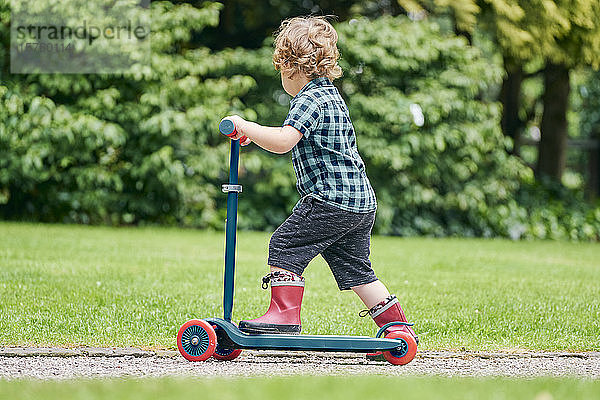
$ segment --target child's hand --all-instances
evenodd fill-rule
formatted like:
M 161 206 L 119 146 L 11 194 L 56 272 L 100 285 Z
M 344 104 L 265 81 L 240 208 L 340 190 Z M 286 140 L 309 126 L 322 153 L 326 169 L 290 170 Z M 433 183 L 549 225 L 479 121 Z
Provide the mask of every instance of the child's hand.
M 252 142 L 251 139 L 246 136 L 244 132 L 245 126 L 249 123 L 241 117 L 237 115 L 228 116 L 222 119 L 229 119 L 234 123 L 235 129 L 235 134 L 229 137 L 233 140 L 241 140 L 240 143 L 243 146 L 249 145 Z

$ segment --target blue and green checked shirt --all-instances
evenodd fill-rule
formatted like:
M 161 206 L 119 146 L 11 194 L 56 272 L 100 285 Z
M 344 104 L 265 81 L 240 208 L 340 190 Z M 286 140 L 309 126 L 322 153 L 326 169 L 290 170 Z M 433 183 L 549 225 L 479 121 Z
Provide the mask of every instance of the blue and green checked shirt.
M 290 125 L 302 133 L 303 137 L 292 150 L 292 161 L 297 179 L 297 188 L 302 198 L 306 196 L 313 196 L 342 209 L 355 212 L 373 212 L 377 206 L 375 194 L 365 171 L 365 165 L 357 150 L 355 132 L 345 103 L 337 89 L 328 78 L 321 77 L 312 80 L 302 88 L 298 94 L 292 98 L 289 112 L 283 126 Z

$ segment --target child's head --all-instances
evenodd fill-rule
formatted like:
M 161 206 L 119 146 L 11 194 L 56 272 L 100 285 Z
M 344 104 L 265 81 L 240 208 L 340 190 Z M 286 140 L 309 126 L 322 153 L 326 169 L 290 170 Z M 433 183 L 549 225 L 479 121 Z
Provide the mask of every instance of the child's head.
M 293 78 L 298 72 L 310 79 L 321 77 L 326 77 L 332 80 L 341 76 L 343 72 L 338 64 L 339 52 L 336 45 L 338 38 L 337 33 L 331 24 L 323 17 L 296 17 L 283 21 L 276 35 L 273 62 L 276 69 Z

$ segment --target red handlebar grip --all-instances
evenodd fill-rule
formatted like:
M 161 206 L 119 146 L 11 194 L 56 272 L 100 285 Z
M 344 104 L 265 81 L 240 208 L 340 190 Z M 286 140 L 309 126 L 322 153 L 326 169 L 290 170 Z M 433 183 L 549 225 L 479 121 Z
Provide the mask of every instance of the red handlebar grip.
M 234 124 L 231 120 L 225 119 L 220 122 L 219 127 L 220 132 L 225 135 L 229 137 L 235 136 L 237 133 L 236 128 Z M 240 143 L 241 143 L 245 142 L 247 138 L 246 136 L 241 136 L 243 137 L 239 138 Z

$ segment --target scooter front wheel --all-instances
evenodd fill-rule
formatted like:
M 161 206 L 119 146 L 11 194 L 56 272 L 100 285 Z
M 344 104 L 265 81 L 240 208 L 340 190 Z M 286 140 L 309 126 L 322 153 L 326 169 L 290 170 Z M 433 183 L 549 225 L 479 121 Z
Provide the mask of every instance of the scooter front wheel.
M 413 336 L 406 332 L 402 331 L 394 331 L 385 336 L 386 339 L 394 339 L 398 340 L 399 344 L 397 348 L 393 350 L 383 352 L 384 358 L 393 365 L 405 365 L 412 361 L 416 355 L 417 349 L 417 344 Z
M 233 343 L 229 339 L 226 334 L 224 330 L 216 325 L 212 325 L 216 333 L 217 337 L 217 345 L 213 357 L 214 358 L 221 361 L 230 361 L 236 359 L 241 353 L 243 351 L 232 346 Z
M 243 350 L 239 349 L 222 349 L 218 346 L 213 355 L 213 359 L 214 358 L 221 361 L 229 361 L 233 360 L 239 356 Z
M 216 333 L 212 326 L 204 320 L 192 319 L 183 324 L 179 330 L 177 338 L 177 345 L 179 350 L 183 357 L 190 361 L 204 361 L 211 357 L 215 352 L 217 341 Z

